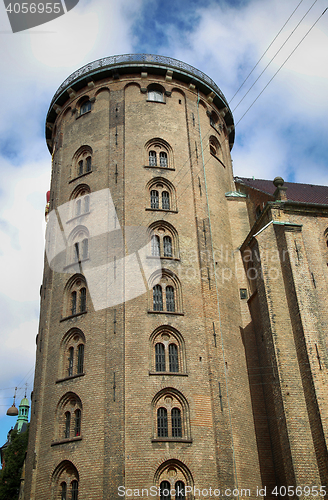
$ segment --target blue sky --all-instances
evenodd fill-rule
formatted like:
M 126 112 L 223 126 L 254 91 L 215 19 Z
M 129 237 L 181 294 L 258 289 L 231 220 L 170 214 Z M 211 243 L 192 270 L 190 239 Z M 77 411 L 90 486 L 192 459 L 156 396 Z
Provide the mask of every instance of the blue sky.
M 28 397 L 32 388 L 35 342 L 38 326 L 39 290 L 42 278 L 45 192 L 49 189 L 51 160 L 44 138 L 44 120 L 53 94 L 65 78 L 76 69 L 93 60 L 113 54 L 149 52 L 174 57 L 190 64 L 207 74 L 220 86 L 228 102 L 301 0 L 224 0 L 165 0 L 80 0 L 79 4 L 67 14 L 45 25 L 12 35 L 4 7 L 0 3 L 0 54 L 2 66 L 0 132 L 0 346 L 0 446 L 5 442 L 7 432 L 16 421 L 4 415 L 11 403 L 14 387 L 18 384 L 18 401 L 24 394 L 24 383 L 28 382 Z M 232 152 L 235 175 L 271 179 L 279 175 L 290 181 L 328 185 L 327 149 L 328 121 L 327 81 L 328 77 L 328 33 L 326 12 L 237 126 L 235 145 Z M 282 50 L 234 113 L 236 124 L 245 112 L 326 7 L 326 0 L 318 0 Z M 231 103 L 233 109 L 315 0 L 303 0 L 286 26 L 243 88 Z

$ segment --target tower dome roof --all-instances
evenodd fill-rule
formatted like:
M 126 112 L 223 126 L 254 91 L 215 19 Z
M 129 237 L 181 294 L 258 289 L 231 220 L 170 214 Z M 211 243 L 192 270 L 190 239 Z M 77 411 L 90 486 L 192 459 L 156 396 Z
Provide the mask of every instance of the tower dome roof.
M 19 406 L 28 406 L 29 408 L 29 402 L 27 398 L 25 396 L 21 401 Z

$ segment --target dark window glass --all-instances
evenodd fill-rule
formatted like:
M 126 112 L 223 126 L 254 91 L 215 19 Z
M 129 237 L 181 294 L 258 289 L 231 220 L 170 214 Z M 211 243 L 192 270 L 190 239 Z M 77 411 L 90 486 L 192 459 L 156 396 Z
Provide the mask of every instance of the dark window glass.
M 151 194 L 151 208 L 154 209 L 158 209 L 159 207 L 159 194 L 157 190 L 152 190 L 150 194 Z
M 216 156 L 216 149 L 214 145 L 210 144 L 210 153 L 215 156 Z
M 167 157 L 167 153 L 165 152 L 160 152 L 159 156 L 160 158 L 160 166 L 163 167 L 167 167 L 168 165 Z
M 169 193 L 167 191 L 163 191 L 162 194 L 162 209 L 170 210 L 170 206 Z
M 176 408 L 173 408 L 171 412 L 172 430 L 172 437 L 182 437 L 182 432 L 181 417 L 181 413 L 180 409 Z
M 78 483 L 75 479 L 73 482 L 72 480 L 72 491 L 71 500 L 78 500 Z
M 149 151 L 149 166 L 157 166 L 157 161 L 156 152 L 154 151 Z
M 151 252 L 152 256 L 160 256 L 160 240 L 158 236 L 157 235 L 153 235 L 151 239 Z
M 86 311 L 86 288 L 81 288 L 80 293 L 80 312 L 82 312 Z
M 176 495 L 175 496 L 175 500 L 185 500 L 185 486 L 183 482 L 181 481 L 177 481 L 175 484 Z
M 86 171 L 89 172 L 91 171 L 91 158 L 90 156 L 86 158 Z
M 164 248 L 164 257 L 172 257 L 172 240 L 170 236 L 165 236 L 163 240 Z
M 69 438 L 70 436 L 70 422 L 71 416 L 70 412 L 66 412 L 65 415 L 65 429 L 64 436 L 65 438 Z
M 163 309 L 162 289 L 160 285 L 155 285 L 153 288 L 153 307 L 154 311 L 162 311 Z
M 80 113 L 81 115 L 91 110 L 91 103 L 92 102 L 88 101 L 83 104 L 82 105 L 80 111 Z
M 158 408 L 157 415 L 158 438 L 159 437 L 168 437 L 168 427 L 167 412 L 166 408 Z
M 88 240 L 87 238 L 82 241 L 82 259 L 87 259 L 88 257 Z
M 60 499 L 63 500 L 67 500 L 67 486 L 66 482 L 62 482 L 64 483 L 61 483 L 61 495 Z
M 167 286 L 166 289 L 166 310 L 170 312 L 174 312 L 175 310 L 174 290 L 175 289 L 171 286 Z
M 77 369 L 77 373 L 79 374 L 83 373 L 84 355 L 84 345 L 82 344 L 81 343 L 78 347 L 78 352 Z
M 76 436 L 80 436 L 81 430 L 81 410 L 79 409 L 78 408 L 75 412 L 75 426 L 74 435 Z
M 77 300 L 77 292 L 75 291 L 73 291 L 71 295 L 71 313 L 72 315 L 76 314 Z
M 78 163 L 78 174 L 81 175 L 83 174 L 83 160 L 80 160 Z
M 85 213 L 89 212 L 90 208 L 90 198 L 89 196 L 85 196 L 84 199 L 84 211 Z
M 178 352 L 178 347 L 174 344 L 170 344 L 169 347 L 169 371 L 172 372 L 177 372 L 179 371 Z
M 160 485 L 160 500 L 171 500 L 170 489 L 170 483 L 167 481 L 162 481 Z
M 69 361 L 68 372 L 68 376 L 72 376 L 73 374 L 73 365 L 74 353 L 74 349 L 72 346 L 69 350 Z
M 77 241 L 74 245 L 74 262 L 78 262 L 80 260 L 79 249 L 79 244 Z
M 155 363 L 156 371 L 160 372 L 164 372 L 165 370 L 165 348 L 163 344 L 158 342 L 155 346 Z

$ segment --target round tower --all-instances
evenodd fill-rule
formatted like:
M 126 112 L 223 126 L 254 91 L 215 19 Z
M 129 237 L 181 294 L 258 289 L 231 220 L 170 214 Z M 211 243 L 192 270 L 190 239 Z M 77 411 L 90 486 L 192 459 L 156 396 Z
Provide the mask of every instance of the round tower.
M 110 57 L 88 64 L 68 77 L 55 93 L 46 118 L 46 139 L 52 158 L 52 176 L 47 227 L 45 268 L 41 294 L 41 310 L 25 489 L 26 498 L 41 500 L 64 498 L 96 500 L 143 496 L 164 499 L 200 498 L 202 489 L 255 488 L 261 482 L 243 342 L 240 332 L 245 306 L 238 289 L 243 285 L 235 270 L 237 208 L 240 198 L 235 194 L 230 153 L 234 138 L 233 118 L 223 93 L 206 74 L 180 61 L 155 55 L 136 54 Z

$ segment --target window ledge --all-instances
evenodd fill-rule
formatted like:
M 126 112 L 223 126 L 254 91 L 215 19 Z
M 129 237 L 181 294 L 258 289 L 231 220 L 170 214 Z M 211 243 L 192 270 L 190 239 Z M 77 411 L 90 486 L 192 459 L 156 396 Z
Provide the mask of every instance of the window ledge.
M 77 313 L 73 315 L 68 316 L 60 319 L 60 323 L 61 322 L 80 316 L 83 315 L 87 313 L 87 311 L 82 311 L 84 312 Z
M 169 167 L 155 166 L 145 165 L 144 168 L 153 169 L 158 169 L 162 170 L 175 171 L 175 168 Z
M 155 442 L 170 442 L 187 443 L 191 443 L 193 442 L 192 439 L 188 438 L 173 438 L 165 437 L 163 438 L 154 438 L 150 441 Z
M 172 213 L 178 213 L 178 211 L 176 210 L 169 209 L 153 208 L 147 208 L 146 206 L 145 210 L 148 211 L 158 211 L 167 213 L 171 212 Z
M 79 373 L 81 374 L 77 374 L 70 376 L 68 376 L 64 378 L 56 380 L 55 384 L 70 380 L 81 377 L 85 376 L 85 373 Z
M 54 446 L 66 443 L 72 443 L 70 442 L 80 441 L 82 440 L 82 436 L 76 436 L 76 437 L 61 439 L 63 440 L 53 441 L 52 440 L 51 446 Z
M 148 102 L 163 104 L 165 104 L 167 103 L 163 101 L 159 101 L 148 99 L 145 101 Z
M 160 258 L 161 259 L 165 259 L 173 261 L 180 261 L 180 258 L 171 257 L 165 256 L 155 256 L 149 255 L 145 257 L 148 259 L 156 259 Z
M 173 315 L 184 316 L 184 313 L 180 312 L 163 311 L 158 311 L 148 310 L 147 313 L 150 314 L 158 314 Z
M 91 213 L 90 210 L 89 211 L 81 213 L 82 214 L 77 215 L 66 221 L 66 224 L 68 224 L 73 221 L 77 219 L 82 217 Z
M 71 183 L 83 177 L 92 173 L 94 171 L 92 170 L 89 171 L 84 173 L 77 176 L 70 180 L 69 179 L 69 183 Z
M 91 113 L 91 109 L 87 111 L 85 111 L 84 113 L 80 113 L 76 116 L 76 120 L 77 119 L 90 113 Z
M 175 376 L 188 376 L 188 374 L 187 373 L 179 372 L 157 372 L 149 371 L 149 375 L 151 376 L 153 375 L 157 375 L 164 376 L 162 375 Z

